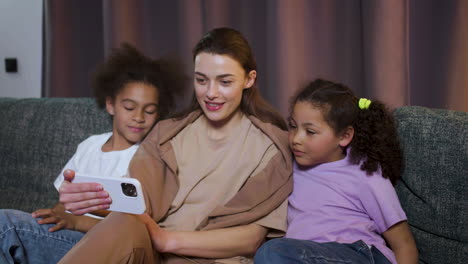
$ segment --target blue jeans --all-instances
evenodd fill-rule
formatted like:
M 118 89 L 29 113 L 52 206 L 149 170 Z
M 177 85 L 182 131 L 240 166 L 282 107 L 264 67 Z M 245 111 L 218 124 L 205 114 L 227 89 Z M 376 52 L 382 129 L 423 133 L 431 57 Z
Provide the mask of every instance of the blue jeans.
M 63 229 L 55 232 L 49 232 L 48 229 L 54 225 L 50 224 L 38 224 L 31 214 L 16 210 L 4 209 L 0 209 L 0 245 L 1 243 L 0 260 L 1 264 L 12 263 L 19 263 L 23 264 L 30 263 L 37 264 L 48 263 L 56 263 L 83 237 L 84 233 L 77 231 Z
M 360 241 L 350 244 L 344 244 L 335 242 L 319 243 L 311 241 L 285 238 L 279 238 L 270 240 L 261 246 L 257 252 L 254 259 L 254 264 L 271 264 L 294 263 L 322 264 L 329 263 L 356 263 L 363 264 L 367 263 L 390 264 L 390 262 L 379 250 L 374 247 L 369 248 L 364 242 Z

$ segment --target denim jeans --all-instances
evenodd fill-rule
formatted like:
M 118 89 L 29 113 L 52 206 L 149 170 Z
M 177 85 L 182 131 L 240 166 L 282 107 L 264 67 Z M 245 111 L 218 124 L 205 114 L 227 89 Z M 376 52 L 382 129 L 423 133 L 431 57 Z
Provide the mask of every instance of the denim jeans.
M 367 263 L 384 264 L 390 264 L 390 262 L 379 250 L 374 247 L 369 248 L 364 242 L 360 241 L 350 244 L 336 243 L 338 242 L 319 243 L 311 241 L 285 238 L 279 238 L 270 240 L 261 246 L 257 252 L 254 259 L 254 264 L 271 264 L 294 263 L 320 264 L 331 263 L 350 263 L 363 264 Z
M 1 264 L 7 263 L 11 264 L 15 263 L 28 264 L 56 263 L 83 237 L 84 233 L 77 231 L 63 229 L 55 232 L 49 232 L 48 229 L 54 225 L 50 224 L 38 224 L 36 219 L 31 216 L 31 214 L 16 210 L 2 209 L 0 212 L 0 245 L 1 243 L 0 260 Z

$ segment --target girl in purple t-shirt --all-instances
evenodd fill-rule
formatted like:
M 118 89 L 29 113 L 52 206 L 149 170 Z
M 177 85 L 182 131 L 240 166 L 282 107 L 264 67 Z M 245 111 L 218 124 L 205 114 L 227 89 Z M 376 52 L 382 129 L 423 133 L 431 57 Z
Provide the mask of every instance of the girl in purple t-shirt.
M 289 198 L 288 215 L 288 230 L 285 238 L 274 239 L 267 242 L 256 252 L 255 263 L 397 263 L 418 263 L 418 253 L 413 237 L 393 186 L 399 178 L 402 166 L 402 156 L 392 115 L 382 103 L 355 97 L 351 89 L 340 84 L 318 78 L 297 94 L 292 103 L 289 125 L 290 129 L 289 142 L 296 161 L 294 169 L 294 189 Z

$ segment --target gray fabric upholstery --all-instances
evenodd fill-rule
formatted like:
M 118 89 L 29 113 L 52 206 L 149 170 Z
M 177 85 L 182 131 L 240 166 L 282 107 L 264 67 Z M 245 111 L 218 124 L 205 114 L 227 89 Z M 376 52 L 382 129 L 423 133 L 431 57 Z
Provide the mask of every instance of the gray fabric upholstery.
M 405 157 L 405 168 L 402 179 L 397 186 L 397 192 L 403 207 L 407 215 L 420 252 L 421 263 L 466 263 L 468 259 L 468 237 L 467 233 L 468 213 L 468 113 L 418 107 L 403 107 L 396 110 L 394 114 L 398 124 L 398 130 Z
M 418 107 L 403 107 L 396 110 L 394 114 L 397 122 L 406 165 L 402 180 L 397 186 L 397 192 L 408 217 L 420 254 L 420 263 L 464 263 L 468 258 L 467 250 L 468 190 L 467 186 L 468 150 L 468 113 Z M 90 135 L 111 131 L 111 120 L 105 111 L 97 109 L 93 98 L 64 99 L 60 98 L 23 99 L 0 98 L 0 186 L 0 208 L 12 208 L 30 212 L 36 209 L 51 206 L 57 202 L 58 195 L 52 184 L 66 162 L 74 153 L 78 144 Z
M 97 108 L 94 99 L 90 98 L 67 99 L 59 98 L 24 99 L 0 98 L 0 193 L 0 208 L 13 208 L 29 212 L 55 204 L 58 198 L 57 192 L 52 183 L 68 160 L 74 153 L 78 144 L 87 137 L 93 134 L 111 131 L 111 119 L 106 112 Z

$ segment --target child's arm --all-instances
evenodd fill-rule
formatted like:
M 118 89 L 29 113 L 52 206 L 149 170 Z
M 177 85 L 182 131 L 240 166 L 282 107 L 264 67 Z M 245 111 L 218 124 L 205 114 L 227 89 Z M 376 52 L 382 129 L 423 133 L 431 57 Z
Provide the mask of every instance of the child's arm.
M 106 217 L 111 211 L 105 210 L 99 210 L 91 212 L 91 214 L 102 217 Z
M 49 209 L 39 209 L 32 213 L 33 218 L 42 218 L 38 220 L 38 224 L 55 224 L 53 227 L 49 228 L 49 232 L 54 232 L 63 229 L 77 230 L 78 231 L 85 232 L 89 231 L 92 227 L 100 221 L 100 219 L 98 219 L 86 216 L 76 216 L 66 212 L 64 207 L 62 203 L 57 203 L 53 208 Z
M 394 225 L 384 232 L 383 236 L 391 248 L 394 253 L 399 264 L 414 263 L 418 263 L 418 251 L 407 221 L 403 221 Z

